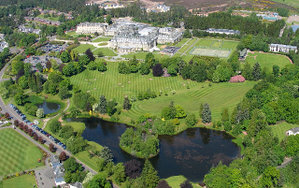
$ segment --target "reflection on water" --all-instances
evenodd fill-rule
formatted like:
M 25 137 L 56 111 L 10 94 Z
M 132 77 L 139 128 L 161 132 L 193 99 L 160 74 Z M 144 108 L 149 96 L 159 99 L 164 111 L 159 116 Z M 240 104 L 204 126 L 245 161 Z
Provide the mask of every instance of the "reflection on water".
M 44 103 L 42 104 L 37 105 L 39 109 L 40 108 L 43 108 L 44 112 L 44 114 L 50 114 L 56 112 L 60 109 L 60 105 L 56 103 L 48 102 L 44 101 Z
M 211 167 L 217 165 L 221 161 L 226 165 L 239 155 L 239 147 L 231 141 L 233 137 L 223 132 L 200 128 L 192 128 L 174 136 L 160 136 L 160 151 L 159 155 L 151 159 L 152 164 L 157 170 L 161 178 L 165 178 L 176 175 L 183 175 L 193 182 L 202 181 L 205 174 L 208 173 Z M 120 136 L 126 130 L 127 126 L 123 124 L 107 122 L 96 118 L 91 118 L 89 119 L 82 119 L 79 121 L 84 121 L 86 125 L 86 128 L 82 135 L 86 139 L 90 141 L 94 141 L 104 146 L 108 146 L 112 151 L 115 157 L 115 162 L 124 162 L 134 158 L 120 149 L 118 145 Z

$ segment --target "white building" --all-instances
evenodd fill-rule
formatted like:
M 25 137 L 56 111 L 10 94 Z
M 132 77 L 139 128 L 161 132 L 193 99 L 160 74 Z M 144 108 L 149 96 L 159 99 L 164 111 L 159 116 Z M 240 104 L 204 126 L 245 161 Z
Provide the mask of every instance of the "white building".
M 286 45 L 280 44 L 270 44 L 269 49 L 272 52 L 278 52 L 289 53 L 290 51 L 294 51 L 296 54 L 298 50 L 297 51 L 297 46 Z
M 160 44 L 173 43 L 177 42 L 181 40 L 183 36 L 183 32 L 182 29 L 178 29 L 169 27 L 164 27 L 166 28 L 160 28 L 159 31 L 157 43 Z
M 80 23 L 78 26 L 77 24 L 76 33 L 83 34 L 94 34 L 92 33 L 104 34 L 106 32 L 108 25 L 109 24 L 103 23 L 92 23 L 87 22 L 83 23 Z
M 170 6 L 167 6 L 163 4 L 158 4 L 157 6 L 157 10 L 160 12 L 166 12 L 170 11 Z
M 236 30 L 220 29 L 219 29 L 210 28 L 205 31 L 212 34 L 219 34 L 234 35 L 239 35 L 240 33 L 240 31 Z
M 287 131 L 286 134 L 289 136 L 293 135 L 297 135 L 298 134 L 299 136 L 299 127 L 295 127 L 297 128 L 293 128 Z
M 65 180 L 64 179 L 64 172 L 65 170 L 62 163 L 60 163 L 59 159 L 55 156 L 51 156 L 50 159 L 50 165 L 52 169 L 54 174 L 54 178 L 55 184 L 56 186 L 60 186 L 66 184 Z
M 19 31 L 25 33 L 33 33 L 39 35 L 41 31 L 40 29 L 35 29 L 28 27 L 23 26 L 25 25 L 20 25 L 19 27 Z

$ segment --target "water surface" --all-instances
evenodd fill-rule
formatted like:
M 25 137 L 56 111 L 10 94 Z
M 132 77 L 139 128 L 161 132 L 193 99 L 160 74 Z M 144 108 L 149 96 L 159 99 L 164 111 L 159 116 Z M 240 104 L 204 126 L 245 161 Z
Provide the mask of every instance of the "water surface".
M 160 177 L 165 178 L 176 175 L 183 175 L 190 180 L 196 182 L 202 181 L 205 174 L 207 174 L 212 166 L 216 166 L 221 161 L 225 164 L 229 164 L 233 159 L 239 156 L 239 149 L 237 145 L 232 142 L 232 137 L 224 132 L 216 131 L 203 128 L 192 128 L 174 136 L 159 136 L 160 142 L 160 151 L 159 155 L 151 159 L 152 164 L 157 170 Z M 107 122 L 96 118 L 90 118 L 88 119 L 80 119 L 86 123 L 86 128 L 82 135 L 85 139 L 99 143 L 101 145 L 109 147 L 112 151 L 115 158 L 115 162 L 124 162 L 134 158 L 134 157 L 122 151 L 118 146 L 120 137 L 127 127 L 127 126 L 123 124 Z
M 44 114 L 49 114 L 57 112 L 60 108 L 60 104 L 55 103 L 51 102 L 47 102 L 45 101 L 41 104 L 36 105 L 39 107 L 37 108 L 43 108 L 44 112 Z

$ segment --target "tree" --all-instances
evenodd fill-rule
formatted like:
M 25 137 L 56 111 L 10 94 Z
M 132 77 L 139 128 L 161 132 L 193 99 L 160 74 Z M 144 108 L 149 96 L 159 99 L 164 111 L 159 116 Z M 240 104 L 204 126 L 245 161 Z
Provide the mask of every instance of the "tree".
M 102 62 L 97 63 L 97 67 L 98 71 L 103 72 L 107 71 L 107 67 L 105 62 L 101 61 Z
M 71 59 L 71 58 L 68 52 L 67 51 L 63 51 L 60 56 L 60 60 L 61 59 L 63 63 L 68 63 Z
M 157 77 L 159 77 L 163 75 L 163 68 L 161 64 L 156 64 L 155 66 L 154 64 L 153 71 L 153 75 Z
M 148 75 L 150 72 L 150 68 L 149 64 L 145 63 L 141 63 L 140 68 L 139 66 L 139 71 L 141 75 Z
M 181 185 L 180 183 L 180 188 L 193 188 L 192 184 L 187 180 L 185 180 Z
M 71 50 L 70 55 L 72 61 L 77 61 L 78 60 L 78 56 L 79 56 L 77 51 L 73 50 Z
M 77 62 L 79 62 L 83 65 L 88 65 L 89 64 L 91 60 L 90 60 L 88 55 L 84 54 L 84 55 L 79 56 L 79 61 Z M 91 55 L 90 53 L 89 55 Z
M 52 143 L 50 143 L 49 146 L 49 150 L 54 153 L 56 150 L 56 149 Z
M 171 188 L 169 185 L 166 180 L 160 180 L 156 188 Z
M 285 139 L 284 144 L 285 149 L 287 157 L 288 156 L 296 156 L 299 152 L 299 135 L 293 135 L 289 136 Z
M 104 146 L 102 150 L 99 152 L 99 156 L 104 159 L 106 164 L 113 161 L 113 156 L 112 152 L 108 147 Z
M 29 63 L 25 63 L 24 66 L 24 74 L 26 77 L 30 76 L 31 72 L 31 67 L 33 66 Z
M 135 159 L 131 159 L 133 160 L 130 160 L 126 162 L 125 161 L 124 167 L 125 165 L 125 174 L 126 176 L 131 178 L 134 179 L 140 176 L 141 174 L 142 169 L 141 166 L 142 166 L 141 162 Z
M 125 181 L 125 168 L 123 164 L 124 163 L 116 163 L 118 164 L 114 166 L 113 171 L 113 177 L 112 177 L 117 184 L 120 184 Z
M 197 122 L 197 120 L 195 114 L 189 114 L 186 118 L 185 120 L 188 127 L 193 127 Z
M 74 103 L 76 107 L 82 110 L 88 111 L 92 109 L 92 105 L 95 103 L 95 99 L 88 93 L 83 92 L 79 92 L 79 93 L 74 94 Z
M 43 108 L 38 108 L 36 112 L 36 116 L 39 118 L 43 118 L 44 116 L 44 112 Z
M 18 80 L 18 83 L 21 87 L 23 89 L 27 89 L 28 87 L 28 78 L 24 75 L 25 76 L 21 76 Z
M 88 57 L 90 61 L 94 61 L 95 59 L 95 58 L 91 50 L 90 49 L 89 47 L 85 52 L 85 53 Z
M 117 102 L 115 100 L 115 99 L 108 101 L 107 105 L 107 109 L 106 107 L 108 115 L 111 116 L 115 113 L 117 109 L 116 110 Z
M 62 162 L 63 161 L 67 160 L 67 156 L 65 152 L 63 151 L 62 151 L 59 156 L 59 158 Z
M 163 108 L 161 113 L 161 117 L 167 120 L 174 119 L 176 115 L 177 114 L 176 109 L 174 106 L 174 104 L 172 100 L 170 104 L 168 107 Z
M 176 115 L 174 116 L 177 118 L 185 118 L 187 115 L 185 111 L 182 106 L 178 105 L 176 105 L 175 108 Z
M 221 117 L 222 115 L 221 120 L 222 122 L 226 122 L 230 120 L 229 117 L 229 115 L 228 108 L 226 108 L 222 110 Z
M 205 123 L 210 123 L 212 119 L 211 117 L 211 113 L 209 105 L 206 103 L 203 105 L 203 109 L 201 114 L 202 122 Z
M 253 68 L 252 73 L 253 80 L 257 81 L 257 80 L 261 79 L 261 68 L 259 64 L 260 63 L 256 63 Z
M 19 93 L 15 95 L 14 98 L 16 104 L 19 105 L 24 105 L 26 102 L 27 96 L 22 93 Z
M 61 129 L 61 123 L 58 121 L 50 121 L 48 125 L 51 132 L 55 133 L 54 134 L 58 133 Z
M 121 62 L 120 64 L 119 62 L 118 69 L 119 73 L 122 74 L 130 74 L 130 70 L 128 66 L 123 62 Z
M 89 183 L 88 182 L 87 188 L 112 188 L 111 184 L 110 182 L 106 180 L 106 176 L 104 174 L 100 173 L 96 175 L 95 175 Z
M 112 22 L 111 15 L 107 15 L 106 19 L 106 23 L 110 24 L 108 25 L 112 24 Z
M 129 98 L 126 96 L 124 99 L 123 109 L 128 110 L 132 109 L 131 108 L 131 106 Z
M 104 95 L 103 94 L 100 98 L 99 104 L 98 109 L 99 107 L 99 111 L 101 114 L 105 114 L 107 111 L 107 101 Z
M 280 72 L 280 67 L 277 65 L 273 65 L 273 67 L 272 68 L 274 77 L 278 77 Z
M 144 168 L 143 168 L 141 176 L 144 182 L 146 187 L 149 188 L 155 188 L 157 185 L 159 181 L 159 177 L 157 172 L 152 165 L 148 159 L 147 158 L 144 164 Z
M 69 98 L 70 94 L 68 90 L 68 87 L 66 86 L 59 86 L 59 91 L 58 96 L 62 99 L 64 99 Z
M 252 70 L 251 65 L 247 62 L 246 62 L 242 71 L 242 74 L 246 80 L 252 80 Z
M 67 159 L 63 164 L 64 167 L 66 171 L 68 171 L 72 173 L 77 171 L 78 170 L 83 170 L 82 165 L 76 162 L 76 159 L 73 157 L 71 157 Z
M 276 187 L 278 185 L 279 177 L 280 179 L 280 174 L 279 170 L 274 167 L 270 166 L 268 167 L 267 167 L 263 173 L 262 177 L 260 181 L 260 183 L 262 187 Z
M 83 137 L 72 137 L 68 139 L 66 143 L 68 150 L 72 152 L 74 154 L 78 153 L 82 151 L 86 148 L 87 144 L 86 140 L 83 139 Z
M 25 111 L 29 114 L 33 116 L 37 115 L 36 114 L 36 112 L 38 108 L 37 106 L 31 103 L 26 103 L 25 106 Z

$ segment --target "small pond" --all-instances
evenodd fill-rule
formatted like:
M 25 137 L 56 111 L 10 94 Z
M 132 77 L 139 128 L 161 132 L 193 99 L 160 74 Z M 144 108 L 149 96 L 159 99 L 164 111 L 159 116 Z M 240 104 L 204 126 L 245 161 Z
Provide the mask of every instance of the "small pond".
M 41 104 L 36 105 L 39 107 L 37 108 L 43 108 L 45 116 L 47 114 L 49 114 L 54 113 L 58 111 L 60 108 L 60 104 L 55 103 L 51 102 L 47 102 L 45 101 Z
M 174 136 L 160 136 L 160 154 L 150 160 L 161 178 L 165 178 L 176 175 L 183 175 L 192 181 L 196 182 L 203 181 L 204 175 L 208 173 L 211 167 L 217 165 L 221 161 L 225 164 L 229 164 L 234 159 L 239 156 L 239 148 L 236 144 L 232 142 L 233 137 L 223 132 L 211 130 L 203 128 L 192 128 Z M 99 143 L 101 145 L 109 147 L 112 151 L 115 158 L 115 162 L 124 162 L 134 158 L 134 157 L 122 151 L 118 146 L 120 137 L 127 127 L 125 124 L 113 123 L 94 118 L 87 119 L 79 119 L 86 123 L 86 128 L 82 135 L 85 139 Z

